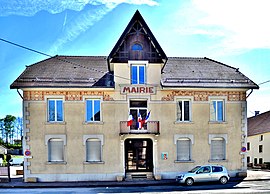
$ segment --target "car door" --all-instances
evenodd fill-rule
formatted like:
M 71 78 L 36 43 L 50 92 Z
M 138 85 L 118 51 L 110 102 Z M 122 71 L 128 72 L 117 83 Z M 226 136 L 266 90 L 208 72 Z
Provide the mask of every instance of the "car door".
M 202 166 L 202 167 L 198 169 L 194 178 L 195 180 L 195 182 L 202 182 L 211 181 L 212 177 L 211 179 L 211 167 L 209 166 Z
M 223 174 L 223 172 L 222 174 L 223 168 L 219 166 L 212 166 L 212 180 L 214 181 L 218 181 Z

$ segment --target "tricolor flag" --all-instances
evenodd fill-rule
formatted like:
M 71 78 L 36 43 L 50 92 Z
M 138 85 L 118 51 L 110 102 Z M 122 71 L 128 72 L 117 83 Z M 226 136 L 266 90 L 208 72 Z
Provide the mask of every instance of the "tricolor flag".
M 139 111 L 138 116 L 138 127 L 140 130 L 143 126 L 143 120 Z
M 145 123 L 147 123 L 150 117 L 150 112 L 152 111 L 149 111 L 145 119 Z
M 127 126 L 131 126 L 133 121 L 133 116 L 130 114 L 128 118 L 127 125 Z

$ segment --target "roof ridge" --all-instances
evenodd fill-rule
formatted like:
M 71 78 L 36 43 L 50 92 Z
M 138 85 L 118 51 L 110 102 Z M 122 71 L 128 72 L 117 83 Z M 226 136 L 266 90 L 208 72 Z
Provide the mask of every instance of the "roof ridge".
M 107 56 L 103 55 L 105 56 L 99 55 L 95 55 L 97 56 L 92 55 L 94 56 L 86 55 L 57 55 L 57 57 L 90 57 L 101 58 L 106 57 L 107 59 Z
M 204 57 L 167 57 L 170 59 L 204 59 Z
M 267 114 L 269 114 L 270 117 L 270 110 L 259 114 L 255 116 L 250 117 L 247 119 L 252 119 L 264 116 Z

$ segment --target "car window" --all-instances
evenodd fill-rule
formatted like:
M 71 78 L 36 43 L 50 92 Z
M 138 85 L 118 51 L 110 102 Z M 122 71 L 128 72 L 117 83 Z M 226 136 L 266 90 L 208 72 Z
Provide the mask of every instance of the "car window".
M 198 168 L 199 170 L 200 166 L 196 166 L 196 167 L 189 171 L 187 171 L 193 173 L 197 171 Z
M 223 170 L 223 168 L 219 166 L 212 166 L 212 171 L 215 172 L 222 172 Z
M 201 173 L 210 173 L 211 171 L 211 170 L 210 166 L 206 166 L 202 167 L 196 172 Z

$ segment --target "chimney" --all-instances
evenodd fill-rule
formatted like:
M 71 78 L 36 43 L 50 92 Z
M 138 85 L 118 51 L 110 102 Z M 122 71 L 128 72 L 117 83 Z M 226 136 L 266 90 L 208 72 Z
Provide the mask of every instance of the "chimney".
M 259 115 L 260 111 L 255 111 L 255 116 Z

